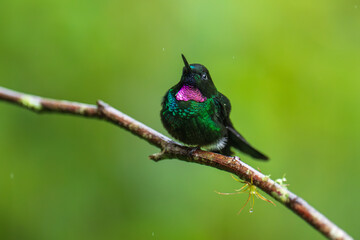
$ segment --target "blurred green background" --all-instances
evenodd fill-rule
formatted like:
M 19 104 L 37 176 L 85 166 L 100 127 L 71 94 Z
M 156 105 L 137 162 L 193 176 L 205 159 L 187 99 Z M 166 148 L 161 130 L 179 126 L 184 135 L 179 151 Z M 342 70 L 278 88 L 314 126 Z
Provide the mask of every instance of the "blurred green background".
M 218 89 L 230 98 L 233 107 L 232 118 L 238 130 L 253 144 L 271 157 L 271 161 L 264 163 L 239 154 L 244 161 L 275 179 L 286 173 L 290 189 L 307 201 L 354 237 L 360 237 L 359 220 L 360 120 L 360 0 L 339 1 L 330 0 L 310 1 L 177 1 L 132 1 L 8 0 L 0 2 L 0 86 L 47 97 L 93 103 L 100 98 L 162 133 L 166 133 L 161 124 L 159 115 L 161 98 L 168 88 L 179 81 L 183 64 L 180 56 L 183 52 L 191 63 L 201 63 L 208 67 Z M 252 215 L 247 208 L 239 215 L 235 214 L 247 200 L 247 195 L 219 196 L 214 191 L 230 192 L 241 187 L 228 173 L 207 167 L 173 160 L 154 163 L 147 156 L 159 150 L 121 129 L 102 121 L 71 116 L 50 114 L 40 115 L 0 101 L 0 239 L 45 240 L 82 239 L 324 239 L 320 234 L 282 205 L 275 206 L 257 199 Z

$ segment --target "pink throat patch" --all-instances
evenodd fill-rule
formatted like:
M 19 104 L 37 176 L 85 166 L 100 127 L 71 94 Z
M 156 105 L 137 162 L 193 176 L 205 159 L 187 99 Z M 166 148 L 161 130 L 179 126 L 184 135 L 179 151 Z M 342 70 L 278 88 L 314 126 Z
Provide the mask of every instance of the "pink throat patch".
M 183 85 L 176 95 L 176 100 L 181 101 L 186 101 L 193 100 L 197 102 L 202 102 L 206 101 L 206 97 L 205 97 L 201 94 L 200 90 L 194 87 L 186 85 Z

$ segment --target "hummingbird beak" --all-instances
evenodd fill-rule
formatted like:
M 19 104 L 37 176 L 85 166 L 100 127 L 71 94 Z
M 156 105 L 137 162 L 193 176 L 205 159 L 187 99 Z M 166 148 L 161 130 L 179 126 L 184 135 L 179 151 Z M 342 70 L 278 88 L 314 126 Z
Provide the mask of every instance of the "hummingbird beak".
M 190 66 L 188 62 L 183 54 L 181 54 L 183 60 L 185 65 L 186 70 L 189 72 L 191 72 L 191 70 Z

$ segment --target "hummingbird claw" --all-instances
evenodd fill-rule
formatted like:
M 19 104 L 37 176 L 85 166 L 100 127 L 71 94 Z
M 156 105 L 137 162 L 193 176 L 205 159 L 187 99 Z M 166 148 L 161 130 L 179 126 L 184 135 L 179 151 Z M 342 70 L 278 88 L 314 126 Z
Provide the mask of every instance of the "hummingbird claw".
M 189 156 L 193 155 L 194 152 L 201 149 L 199 148 L 201 147 L 196 146 L 198 147 L 193 147 L 189 150 L 188 155 Z

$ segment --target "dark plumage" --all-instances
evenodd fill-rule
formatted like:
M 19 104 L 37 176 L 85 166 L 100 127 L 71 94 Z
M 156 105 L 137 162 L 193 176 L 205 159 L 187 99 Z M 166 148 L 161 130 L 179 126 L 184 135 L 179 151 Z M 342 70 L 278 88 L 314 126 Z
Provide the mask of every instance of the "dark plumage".
M 248 143 L 241 134 L 235 130 L 229 116 L 231 109 L 230 101 L 222 94 L 218 92 L 214 84 L 206 67 L 200 64 L 193 64 L 189 65 L 183 54 L 182 57 L 185 65 L 180 82 L 168 90 L 164 97 L 162 102 L 161 119 L 164 126 L 173 137 L 188 145 L 201 147 L 208 150 L 221 153 L 227 155 L 232 155 L 231 146 L 257 159 L 268 160 L 268 157 L 257 150 Z

